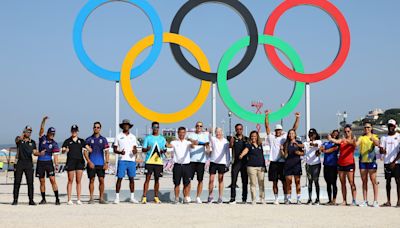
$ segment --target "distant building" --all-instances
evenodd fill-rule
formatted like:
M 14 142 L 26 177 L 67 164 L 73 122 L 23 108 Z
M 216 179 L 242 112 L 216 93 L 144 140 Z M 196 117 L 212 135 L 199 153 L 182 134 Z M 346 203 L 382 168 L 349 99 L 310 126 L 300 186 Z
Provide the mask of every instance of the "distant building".
M 163 129 L 162 131 L 162 135 L 165 137 L 177 137 L 177 129 L 173 128 L 169 128 L 171 129 Z
M 380 117 L 378 116 L 381 115 L 385 112 L 381 109 L 377 108 L 378 109 L 375 109 L 371 111 L 370 110 L 366 116 L 366 119 L 372 120 L 376 120 Z

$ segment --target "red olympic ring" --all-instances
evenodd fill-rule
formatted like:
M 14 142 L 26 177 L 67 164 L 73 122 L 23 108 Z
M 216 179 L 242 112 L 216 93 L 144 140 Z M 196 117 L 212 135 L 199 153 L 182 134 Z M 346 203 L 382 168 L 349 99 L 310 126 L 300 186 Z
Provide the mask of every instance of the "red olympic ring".
M 264 30 L 264 34 L 273 36 L 278 19 L 288 10 L 299 5 L 309 5 L 320 8 L 330 15 L 338 27 L 341 39 L 338 53 L 335 59 L 329 67 L 318 73 L 304 74 L 293 71 L 293 70 L 285 65 L 280 59 L 274 47 L 269 45 L 264 45 L 265 52 L 275 69 L 290 80 L 308 83 L 315 83 L 327 79 L 337 72 L 343 65 L 348 55 L 350 48 L 350 31 L 347 22 L 343 15 L 333 4 L 326 0 L 286 0 L 275 9 L 269 17 Z

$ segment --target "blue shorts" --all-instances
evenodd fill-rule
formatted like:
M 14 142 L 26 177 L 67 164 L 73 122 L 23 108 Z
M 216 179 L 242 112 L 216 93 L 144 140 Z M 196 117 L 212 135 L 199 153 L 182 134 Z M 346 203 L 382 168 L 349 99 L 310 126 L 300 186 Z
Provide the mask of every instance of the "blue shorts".
M 118 161 L 117 177 L 120 178 L 124 178 L 126 174 L 127 174 L 129 178 L 137 176 L 136 175 L 136 162 L 130 161 Z
M 360 171 L 361 169 L 366 170 L 376 170 L 377 168 L 377 163 L 375 161 L 370 163 L 365 163 L 360 161 L 359 164 Z

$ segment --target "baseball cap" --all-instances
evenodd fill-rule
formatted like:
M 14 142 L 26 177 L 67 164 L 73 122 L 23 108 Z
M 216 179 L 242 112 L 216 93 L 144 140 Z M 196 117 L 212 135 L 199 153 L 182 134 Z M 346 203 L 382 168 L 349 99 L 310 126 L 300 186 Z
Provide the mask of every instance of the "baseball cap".
M 50 127 L 47 132 L 48 133 L 55 133 L 56 131 L 54 127 Z
M 281 124 L 277 124 L 275 127 L 275 130 L 283 130 L 283 126 Z
M 32 132 L 32 127 L 28 125 L 24 128 L 24 132 L 28 132 L 28 131 Z
M 387 124 L 390 125 L 390 124 L 396 126 L 397 126 L 397 124 L 395 120 L 394 119 L 390 119 Z
M 71 127 L 71 131 L 79 131 L 79 127 L 76 125 L 72 125 Z

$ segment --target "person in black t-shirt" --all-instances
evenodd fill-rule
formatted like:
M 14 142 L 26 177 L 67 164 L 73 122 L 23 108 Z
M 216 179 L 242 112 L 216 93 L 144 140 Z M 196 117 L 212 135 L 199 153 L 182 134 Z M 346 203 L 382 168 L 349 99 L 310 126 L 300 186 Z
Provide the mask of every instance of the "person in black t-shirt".
M 241 175 L 242 187 L 242 200 L 244 204 L 247 200 L 248 179 L 247 168 L 247 157 L 244 159 L 239 159 L 239 156 L 246 146 L 248 142 L 248 137 L 243 135 L 243 124 L 236 124 L 235 127 L 236 134 L 230 138 L 230 148 L 232 148 L 232 154 L 233 160 L 231 178 L 231 186 L 230 184 L 231 192 L 231 197 L 230 204 L 236 204 L 236 185 L 239 173 L 239 171 Z
M 33 180 L 34 182 L 33 173 L 34 175 L 33 168 L 32 155 L 37 155 L 39 154 L 37 150 L 36 142 L 30 138 L 32 130 L 31 126 L 26 126 L 23 132 L 22 136 L 17 136 L 15 140 L 17 148 L 16 162 L 15 166 L 14 181 L 13 197 L 13 201 L 12 205 L 17 205 L 18 203 L 19 191 L 22 179 L 23 173 L 25 173 L 28 189 L 29 205 L 36 205 L 33 199 L 34 195 L 34 191 Z
M 252 201 L 252 204 L 256 204 L 256 186 L 258 182 L 259 190 L 260 203 L 265 204 L 265 186 L 264 182 L 265 176 L 265 169 L 266 171 L 264 154 L 261 140 L 258 132 L 253 130 L 250 134 L 250 142 L 246 144 L 245 148 L 240 155 L 238 159 L 244 160 L 242 159 L 247 159 L 247 172 L 249 176 Z
M 90 153 L 92 149 L 87 145 L 84 139 L 78 137 L 79 128 L 76 124 L 71 127 L 71 137 L 65 140 L 62 146 L 62 152 L 67 154 L 66 169 L 68 173 L 68 181 L 67 190 L 68 200 L 67 205 L 74 205 L 71 199 L 72 191 L 72 186 L 75 175 L 76 176 L 77 205 L 81 205 L 82 203 L 80 199 L 81 197 L 81 182 L 83 171 L 85 168 L 85 161 L 83 155 L 83 150 L 88 150 Z

